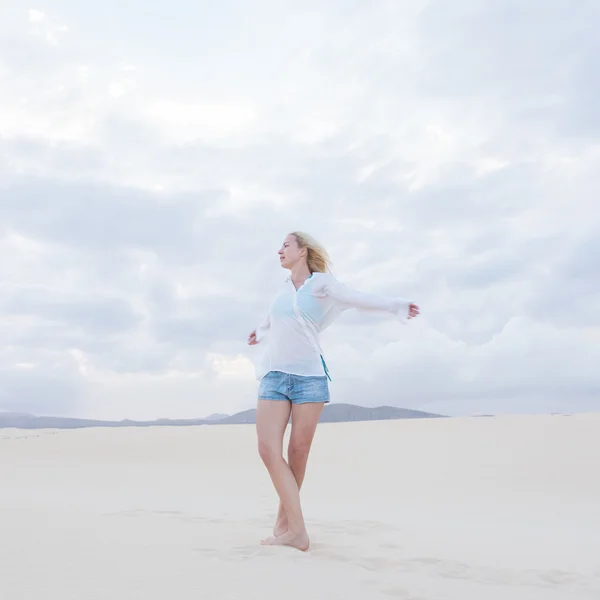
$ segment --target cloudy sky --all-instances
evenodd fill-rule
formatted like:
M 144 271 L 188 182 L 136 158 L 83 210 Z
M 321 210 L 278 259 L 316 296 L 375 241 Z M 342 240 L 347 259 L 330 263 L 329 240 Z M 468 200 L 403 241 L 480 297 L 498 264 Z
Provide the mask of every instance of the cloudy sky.
M 337 278 L 362 290 L 412 297 L 423 314 L 406 328 L 391 319 L 345 314 L 324 336 L 333 400 L 368 405 L 388 404 L 452 414 L 600 410 L 600 82 L 599 3 L 595 0 L 409 0 L 311 0 L 143 1 L 3 0 L 0 23 L 0 410 L 105 418 L 192 417 L 253 407 L 257 384 L 252 363 L 257 351 L 244 342 L 285 277 L 275 254 L 288 230 L 306 229 L 328 246 Z

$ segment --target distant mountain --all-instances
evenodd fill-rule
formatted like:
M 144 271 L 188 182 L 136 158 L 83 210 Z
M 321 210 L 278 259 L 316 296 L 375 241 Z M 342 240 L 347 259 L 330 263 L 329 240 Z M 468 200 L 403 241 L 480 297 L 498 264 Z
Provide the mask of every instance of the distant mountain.
M 250 409 L 227 417 L 219 423 L 226 424 L 256 424 L 256 409 Z
M 442 417 L 442 415 L 390 406 L 382 406 L 370 408 L 348 404 L 330 404 L 325 407 L 321 418 L 321 422 L 338 422 L 369 421 L 386 420 Z
M 55 417 L 24 415 L 16 415 L 0 412 L 0 429 L 5 428 L 32 429 L 69 429 L 99 427 L 138 427 L 161 426 L 180 426 L 203 425 L 210 422 L 200 419 L 181 419 L 177 420 L 163 419 L 148 421 L 123 420 L 119 421 L 85 419 L 62 417 Z
M 218 421 L 229 417 L 230 416 L 226 414 L 217 413 L 213 414 L 212 414 L 205 418 L 206 421 Z
M 0 412 L 0 428 L 37 429 L 68 429 L 98 427 L 145 427 L 168 426 L 187 426 L 233 424 L 254 424 L 256 420 L 256 409 L 250 409 L 230 416 L 218 414 L 212 415 L 204 419 L 161 419 L 150 421 L 123 420 L 119 421 L 84 419 L 73 418 L 37 416 L 26 414 Z M 330 404 L 325 406 L 320 422 L 349 422 L 383 420 L 443 417 L 441 415 L 389 406 L 383 406 L 370 408 L 347 404 Z
M 383 406 L 372 408 L 363 407 L 349 404 L 330 404 L 325 406 L 321 417 L 320 422 L 352 422 L 420 418 L 427 418 L 442 417 L 442 415 L 388 406 Z M 251 409 L 226 418 L 220 422 L 224 424 L 254 424 L 256 421 L 256 409 Z

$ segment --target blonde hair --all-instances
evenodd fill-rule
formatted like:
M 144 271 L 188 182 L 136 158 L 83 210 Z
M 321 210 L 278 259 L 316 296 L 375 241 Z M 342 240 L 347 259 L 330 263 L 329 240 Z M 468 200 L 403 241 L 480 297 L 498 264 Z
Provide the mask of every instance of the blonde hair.
M 291 234 L 296 238 L 299 248 L 307 248 L 307 264 L 311 274 L 315 272 L 320 272 L 324 273 L 330 271 L 331 262 L 328 254 L 325 248 L 320 243 L 307 233 L 299 231 L 291 232 Z

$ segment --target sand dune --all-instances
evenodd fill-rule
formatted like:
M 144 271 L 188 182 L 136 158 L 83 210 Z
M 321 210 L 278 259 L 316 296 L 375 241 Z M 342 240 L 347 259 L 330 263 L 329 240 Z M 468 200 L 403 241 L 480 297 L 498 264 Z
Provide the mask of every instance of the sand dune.
M 302 495 L 313 545 L 305 554 L 290 549 L 261 547 L 257 542 L 271 528 L 277 501 L 256 453 L 254 426 L 36 431 L 6 430 L 0 431 L 0 599 L 5 600 L 148 600 L 311 599 L 510 600 L 600 599 L 600 415 L 415 420 L 320 425 Z

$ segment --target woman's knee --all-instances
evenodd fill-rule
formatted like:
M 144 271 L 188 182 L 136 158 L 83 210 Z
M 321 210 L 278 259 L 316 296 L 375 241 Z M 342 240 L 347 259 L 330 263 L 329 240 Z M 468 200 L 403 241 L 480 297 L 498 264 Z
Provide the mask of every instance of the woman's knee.
M 307 462 L 311 444 L 307 442 L 303 441 L 291 441 L 291 442 L 288 448 L 288 459 L 290 463 L 296 463 Z
M 265 465 L 269 466 L 279 459 L 282 458 L 281 453 L 277 450 L 273 444 L 267 441 L 259 439 L 258 444 L 258 451 L 261 458 Z

